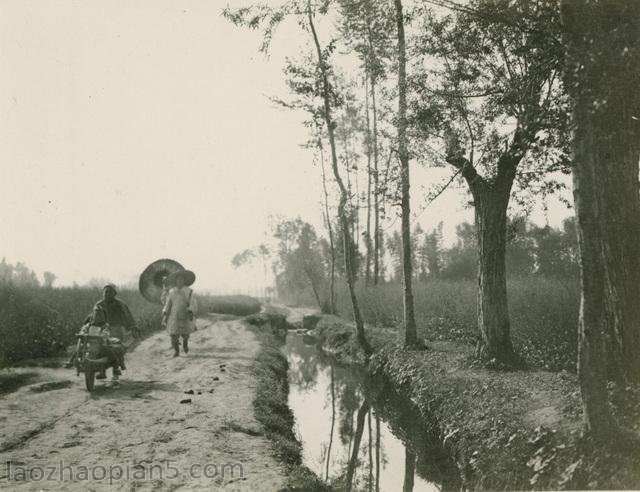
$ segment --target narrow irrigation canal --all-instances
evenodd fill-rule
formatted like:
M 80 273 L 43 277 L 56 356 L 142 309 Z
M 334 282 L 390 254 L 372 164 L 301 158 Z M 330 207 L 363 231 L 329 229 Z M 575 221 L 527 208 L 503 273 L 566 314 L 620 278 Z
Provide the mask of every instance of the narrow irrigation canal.
M 343 490 L 350 481 L 353 490 L 378 491 L 412 490 L 417 491 L 460 490 L 460 479 L 454 463 L 443 451 L 441 444 L 428 427 L 411 401 L 400 396 L 385 382 L 368 377 L 355 366 L 339 366 L 319 349 L 303 334 L 289 333 L 284 349 L 290 365 L 289 379 L 290 389 L 289 404 L 295 415 L 298 435 L 303 445 L 303 463 L 329 484 Z

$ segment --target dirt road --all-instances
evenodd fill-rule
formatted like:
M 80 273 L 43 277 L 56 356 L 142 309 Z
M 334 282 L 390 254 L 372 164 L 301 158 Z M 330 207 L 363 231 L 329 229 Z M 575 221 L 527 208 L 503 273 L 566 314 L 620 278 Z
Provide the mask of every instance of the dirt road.
M 113 489 L 174 490 L 179 489 L 276 490 L 284 485 L 284 472 L 271 455 L 270 445 L 253 416 L 252 402 L 255 388 L 250 366 L 259 347 L 257 339 L 239 320 L 198 319 L 199 328 L 192 337 L 190 354 L 172 359 L 167 334 L 158 333 L 143 341 L 134 351 L 127 354 L 127 369 L 118 387 L 100 383 L 92 395 L 86 391 L 82 377 L 76 377 L 74 370 L 54 369 L 27 370 L 34 382 L 0 398 L 0 488 L 39 489 L 104 490 L 112 476 Z M 179 403 L 185 399 L 191 399 L 191 403 Z M 23 481 L 29 473 L 32 481 Z M 193 389 L 194 395 L 184 393 Z

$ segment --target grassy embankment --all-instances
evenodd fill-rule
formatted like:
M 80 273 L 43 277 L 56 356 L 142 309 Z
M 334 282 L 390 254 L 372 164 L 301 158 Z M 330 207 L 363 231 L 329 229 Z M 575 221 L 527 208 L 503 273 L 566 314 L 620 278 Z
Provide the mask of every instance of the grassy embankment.
M 532 277 L 510 279 L 508 283 L 509 306 L 511 321 L 512 337 L 516 348 L 530 366 L 548 369 L 575 371 L 577 352 L 577 323 L 579 304 L 579 285 L 576 279 L 553 279 Z M 426 339 L 451 340 L 474 344 L 476 339 L 476 297 L 477 281 L 455 281 L 433 280 L 414 284 L 414 290 L 416 317 L 419 335 Z M 403 312 L 402 286 L 397 284 L 383 284 L 373 287 L 359 286 L 359 300 L 365 321 L 368 325 L 387 329 L 391 332 L 401 333 Z M 336 295 L 338 312 L 347 320 L 351 320 L 351 308 L 348 293 L 344 287 L 340 287 Z M 286 301 L 296 304 L 313 306 L 315 302 L 308 291 Z
M 288 326 L 283 314 L 271 312 L 270 313 L 247 317 L 247 323 L 258 336 L 261 342 L 261 348 L 254 365 L 254 370 L 257 380 L 257 389 L 253 404 L 255 417 L 262 425 L 266 435 L 271 441 L 274 454 L 284 466 L 288 477 L 286 490 L 329 490 L 314 473 L 302 464 L 302 446 L 294 432 L 294 416 L 288 404 L 289 387 L 288 376 L 288 362 L 279 348 L 284 344 Z

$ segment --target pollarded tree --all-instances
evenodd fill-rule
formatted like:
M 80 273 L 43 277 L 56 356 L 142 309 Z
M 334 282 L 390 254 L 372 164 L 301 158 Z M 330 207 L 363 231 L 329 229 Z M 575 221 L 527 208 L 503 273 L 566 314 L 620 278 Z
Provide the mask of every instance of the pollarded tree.
M 463 7 L 454 2 L 438 2 L 453 6 L 453 10 L 425 14 L 424 34 L 418 48 L 424 68 L 416 69 L 411 83 L 417 98 L 414 119 L 416 135 L 425 140 L 443 142 L 445 159 L 465 181 L 473 199 L 478 247 L 478 323 L 480 336 L 475 356 L 511 364 L 518 361 L 511 342 L 507 293 L 505 260 L 507 227 L 507 212 L 515 183 L 523 190 L 546 182 L 548 174 L 565 167 L 566 128 L 561 93 L 558 81 L 561 69 L 561 55 L 559 47 L 559 21 L 555 1 L 519 2 L 473 0 Z

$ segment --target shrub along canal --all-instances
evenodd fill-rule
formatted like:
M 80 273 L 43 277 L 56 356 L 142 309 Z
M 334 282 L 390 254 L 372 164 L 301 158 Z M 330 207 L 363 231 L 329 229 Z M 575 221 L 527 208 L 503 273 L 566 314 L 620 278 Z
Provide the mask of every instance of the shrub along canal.
M 426 491 L 459 489 L 461 484 L 457 468 L 444 451 L 437 435 L 410 400 L 397 394 L 387 381 L 369 377 L 359 366 L 341 366 L 315 346 L 314 341 L 305 335 L 289 332 L 283 350 L 289 362 L 289 405 L 295 416 L 297 434 L 303 446 L 303 463 L 333 488 L 348 489 L 348 482 L 352 483 L 353 490 L 375 490 L 388 491 L 403 490 Z

